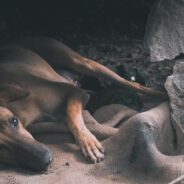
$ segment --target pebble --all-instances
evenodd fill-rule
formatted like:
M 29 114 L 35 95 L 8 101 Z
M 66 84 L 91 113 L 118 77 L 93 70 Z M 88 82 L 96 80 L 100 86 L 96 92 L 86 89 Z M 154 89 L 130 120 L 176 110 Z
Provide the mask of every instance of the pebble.
M 68 167 L 71 165 L 68 161 L 67 163 L 66 161 L 65 166 L 69 166 Z

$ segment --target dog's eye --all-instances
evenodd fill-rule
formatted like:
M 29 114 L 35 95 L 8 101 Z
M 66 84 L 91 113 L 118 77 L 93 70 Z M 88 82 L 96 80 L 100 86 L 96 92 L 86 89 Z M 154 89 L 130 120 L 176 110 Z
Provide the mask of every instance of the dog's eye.
M 15 127 L 18 127 L 19 123 L 19 119 L 18 121 L 17 117 L 14 116 L 10 121 L 10 124 Z

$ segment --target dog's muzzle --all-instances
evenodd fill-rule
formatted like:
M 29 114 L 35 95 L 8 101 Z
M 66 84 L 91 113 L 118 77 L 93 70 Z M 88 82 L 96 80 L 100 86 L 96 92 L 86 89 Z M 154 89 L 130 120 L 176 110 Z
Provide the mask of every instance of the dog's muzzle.
M 19 154 L 18 158 L 19 166 L 25 169 L 28 169 L 34 171 L 42 171 L 46 170 L 51 163 L 53 159 L 53 155 L 49 148 L 44 145 L 41 143 L 36 142 L 36 144 L 31 144 L 33 145 L 28 144 L 22 147 L 22 151 L 21 149 L 19 153 L 16 154 Z

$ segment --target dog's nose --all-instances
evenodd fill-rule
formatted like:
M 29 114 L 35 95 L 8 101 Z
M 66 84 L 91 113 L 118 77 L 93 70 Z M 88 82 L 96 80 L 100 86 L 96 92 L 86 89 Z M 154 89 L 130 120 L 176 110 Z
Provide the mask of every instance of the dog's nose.
M 48 169 L 47 168 L 52 161 L 53 159 L 53 154 L 52 153 L 49 149 L 46 151 L 45 152 L 41 159 L 40 158 L 40 163 L 37 165 L 39 165 L 39 169 L 42 170 Z
M 43 171 L 47 169 L 49 165 L 52 161 L 53 159 L 53 155 L 51 151 L 49 151 L 51 150 L 45 147 L 43 145 L 40 150 L 40 148 L 35 150 L 34 150 L 33 154 L 29 154 L 29 156 L 28 161 L 26 157 L 24 160 L 23 159 L 21 163 L 22 163 L 22 167 L 28 169 L 32 170 L 33 171 Z

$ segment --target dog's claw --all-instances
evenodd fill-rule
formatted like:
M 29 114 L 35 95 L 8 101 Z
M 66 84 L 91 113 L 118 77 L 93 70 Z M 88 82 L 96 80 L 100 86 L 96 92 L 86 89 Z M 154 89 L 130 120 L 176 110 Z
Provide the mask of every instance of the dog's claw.
M 78 141 L 81 147 L 82 152 L 84 156 L 90 158 L 90 160 L 94 163 L 101 162 L 103 160 L 104 156 L 103 151 L 104 153 L 104 148 L 102 147 L 100 143 L 92 133 L 87 130 L 85 131 L 84 131 L 79 134 Z
M 102 146 L 100 150 L 102 153 L 105 153 L 105 150 Z

